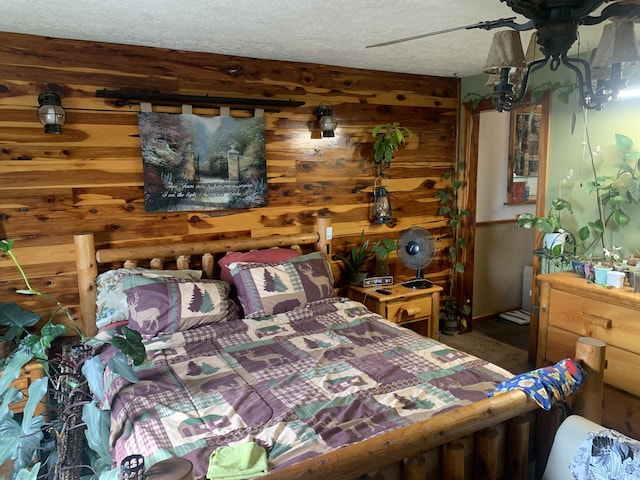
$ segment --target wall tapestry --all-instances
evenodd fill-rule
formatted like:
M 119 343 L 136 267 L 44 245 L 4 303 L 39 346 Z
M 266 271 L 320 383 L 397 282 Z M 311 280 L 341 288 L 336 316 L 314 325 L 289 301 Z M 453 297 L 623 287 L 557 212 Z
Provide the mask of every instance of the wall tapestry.
M 267 205 L 267 188 L 265 142 L 265 122 L 263 117 L 245 118 L 234 118 L 229 116 L 203 117 L 191 114 L 172 114 L 145 112 L 137 114 L 142 147 L 145 201 L 145 211 L 150 212 L 160 212 L 198 210 L 218 210 L 261 207 Z

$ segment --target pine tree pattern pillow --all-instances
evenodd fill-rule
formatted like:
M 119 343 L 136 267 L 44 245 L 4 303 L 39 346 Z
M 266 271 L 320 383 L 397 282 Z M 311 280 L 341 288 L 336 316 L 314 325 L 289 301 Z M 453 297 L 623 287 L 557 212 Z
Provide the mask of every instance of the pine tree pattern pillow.
M 129 313 L 128 321 L 130 327 L 138 331 L 145 337 L 152 337 L 179 332 L 203 325 L 238 319 L 238 306 L 228 297 L 230 286 L 226 282 L 211 280 L 203 280 L 199 282 L 191 282 L 178 279 L 164 279 L 160 281 L 147 282 L 125 289 Z
M 96 316 L 96 324 L 99 330 L 104 331 L 119 327 L 127 324 L 128 308 L 124 289 L 136 285 L 146 283 L 164 278 L 176 278 L 188 281 L 200 281 L 203 272 L 199 270 L 160 270 L 140 268 L 127 269 L 120 268 L 101 273 L 96 279 L 96 305 L 97 309 Z
M 336 297 L 333 288 L 334 280 L 329 265 L 321 252 L 314 252 L 276 263 L 262 263 L 240 262 L 230 265 L 231 272 L 237 289 L 238 299 L 243 310 L 245 318 L 255 319 L 303 308 L 312 303 Z

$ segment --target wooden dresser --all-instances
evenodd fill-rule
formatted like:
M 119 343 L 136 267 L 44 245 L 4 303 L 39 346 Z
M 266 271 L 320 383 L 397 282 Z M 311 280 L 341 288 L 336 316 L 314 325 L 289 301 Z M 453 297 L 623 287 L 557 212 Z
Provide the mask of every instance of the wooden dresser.
M 601 285 L 592 284 L 570 272 L 560 272 L 538 276 L 540 309 L 536 361 L 538 367 L 554 363 L 566 357 L 574 357 L 576 338 L 583 336 L 593 337 L 606 342 L 605 394 L 602 419 L 603 424 L 635 438 L 640 438 L 640 293 L 635 293 L 626 285 L 623 289 L 606 288 Z

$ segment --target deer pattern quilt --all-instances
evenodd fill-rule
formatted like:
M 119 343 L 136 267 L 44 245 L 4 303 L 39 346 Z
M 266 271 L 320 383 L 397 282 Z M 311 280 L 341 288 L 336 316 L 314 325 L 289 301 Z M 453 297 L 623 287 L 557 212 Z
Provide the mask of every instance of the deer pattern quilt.
M 269 470 L 279 469 L 303 459 L 323 453 L 485 398 L 498 384 L 513 375 L 501 368 L 400 327 L 367 310 L 362 304 L 344 299 L 257 320 L 238 320 L 203 326 L 146 341 L 147 361 L 137 369 L 139 381 L 133 384 L 105 369 L 106 408 L 111 409 L 112 456 L 118 465 L 126 455 L 141 453 L 150 465 L 171 456 L 180 456 L 192 461 L 197 479 L 204 477 L 211 453 L 218 447 L 251 441 L 263 446 L 268 453 Z

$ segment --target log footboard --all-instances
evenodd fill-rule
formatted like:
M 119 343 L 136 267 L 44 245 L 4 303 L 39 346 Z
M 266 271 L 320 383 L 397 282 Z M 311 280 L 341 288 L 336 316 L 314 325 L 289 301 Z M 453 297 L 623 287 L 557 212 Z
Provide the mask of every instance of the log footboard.
M 349 480 L 358 478 L 387 479 L 394 477 L 410 480 L 437 478 L 452 480 L 509 478 L 514 479 L 527 479 L 530 475 L 530 465 L 534 462 L 536 471 L 542 472 L 556 431 L 561 420 L 555 408 L 550 412 L 541 411 L 536 403 L 520 390 L 513 390 L 393 431 L 350 445 L 263 476 L 264 480 L 314 479 Z M 573 413 L 585 416 L 599 414 L 602 401 L 602 370 L 604 366 L 605 345 L 590 338 L 579 338 L 576 348 L 576 360 L 580 361 L 590 375 L 581 388 L 570 400 L 574 406 Z M 385 466 L 391 472 L 389 476 L 382 473 Z M 538 424 L 536 429 L 531 427 L 532 419 Z

